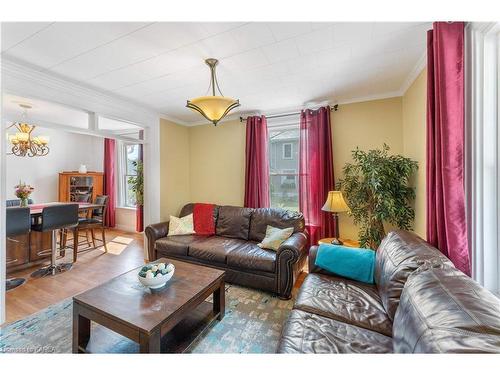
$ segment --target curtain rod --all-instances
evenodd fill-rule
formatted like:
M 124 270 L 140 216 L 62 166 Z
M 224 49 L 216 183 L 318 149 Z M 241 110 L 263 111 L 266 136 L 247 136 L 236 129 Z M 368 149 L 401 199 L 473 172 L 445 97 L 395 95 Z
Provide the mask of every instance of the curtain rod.
M 289 113 L 274 115 L 266 116 L 267 119 L 278 118 L 291 116 L 298 115 L 302 112 L 292 112 L 294 113 Z M 331 107 L 331 111 L 338 111 L 338 106 L 340 105 L 336 104 Z M 240 122 L 246 121 L 247 119 L 248 118 L 241 117 L 240 115 Z

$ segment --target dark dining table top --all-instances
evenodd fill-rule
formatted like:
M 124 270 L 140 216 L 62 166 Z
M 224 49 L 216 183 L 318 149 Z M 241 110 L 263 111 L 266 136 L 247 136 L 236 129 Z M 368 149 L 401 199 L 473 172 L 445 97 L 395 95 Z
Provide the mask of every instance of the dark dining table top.
M 104 207 L 104 205 L 103 204 L 99 204 L 82 202 L 47 202 L 49 203 L 32 204 L 27 206 L 30 208 L 30 214 L 33 215 L 38 215 L 42 214 L 43 208 L 46 207 L 54 205 L 67 204 L 73 204 L 77 203 L 79 206 L 79 210 L 82 211 Z

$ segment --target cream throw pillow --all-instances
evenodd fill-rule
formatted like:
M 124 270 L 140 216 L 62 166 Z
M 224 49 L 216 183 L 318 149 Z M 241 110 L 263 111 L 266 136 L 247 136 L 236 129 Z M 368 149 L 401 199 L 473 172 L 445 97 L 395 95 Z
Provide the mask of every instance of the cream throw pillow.
M 264 238 L 261 243 L 257 244 L 260 248 L 272 250 L 277 251 L 281 244 L 293 234 L 294 229 L 293 227 L 289 228 L 281 229 L 273 227 L 268 225 L 266 229 L 266 234 Z
M 168 236 L 183 235 L 195 234 L 194 228 L 193 217 L 193 213 L 188 215 L 181 218 L 170 216 Z

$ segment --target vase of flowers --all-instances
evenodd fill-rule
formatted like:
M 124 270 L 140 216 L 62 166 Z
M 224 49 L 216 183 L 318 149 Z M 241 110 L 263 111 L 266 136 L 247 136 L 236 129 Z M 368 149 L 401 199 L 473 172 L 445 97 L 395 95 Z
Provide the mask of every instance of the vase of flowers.
M 15 193 L 16 197 L 20 199 L 20 206 L 25 208 L 28 204 L 28 199 L 30 195 L 34 190 L 35 189 L 31 186 L 26 184 L 20 181 L 18 185 L 15 186 Z

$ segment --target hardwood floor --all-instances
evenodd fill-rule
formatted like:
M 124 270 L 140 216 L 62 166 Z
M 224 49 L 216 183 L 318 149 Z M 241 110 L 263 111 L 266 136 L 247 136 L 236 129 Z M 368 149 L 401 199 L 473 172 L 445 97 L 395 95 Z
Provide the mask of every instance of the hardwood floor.
M 130 233 L 117 230 L 107 230 L 106 235 L 108 250 L 106 254 L 103 247 L 98 247 L 97 249 L 78 254 L 78 259 L 70 271 L 54 276 L 35 279 L 30 277 L 31 273 L 40 267 L 30 268 L 10 274 L 7 277 L 23 277 L 27 280 L 25 284 L 6 293 L 6 324 L 26 317 L 51 305 L 73 296 L 98 285 L 112 278 L 144 263 L 143 235 L 138 233 Z M 58 259 L 58 263 L 63 261 L 72 262 L 72 251 L 67 251 L 64 259 Z M 81 245 L 82 249 L 87 245 Z M 81 237 L 80 241 L 85 240 Z
M 106 234 L 108 250 L 107 254 L 102 247 L 86 252 L 78 254 L 78 259 L 71 270 L 55 276 L 34 279 L 30 277 L 31 273 L 40 267 L 30 268 L 7 275 L 9 278 L 16 277 L 23 277 L 27 280 L 25 284 L 6 293 L 6 324 L 26 317 L 43 309 L 98 285 L 133 268 L 140 266 L 144 263 L 144 246 L 142 234 L 125 232 L 116 230 L 107 230 Z M 291 294 L 295 296 L 306 275 L 305 271 L 299 276 Z M 58 263 L 63 261 L 72 262 L 72 251 L 67 251 L 64 259 L 58 259 Z

